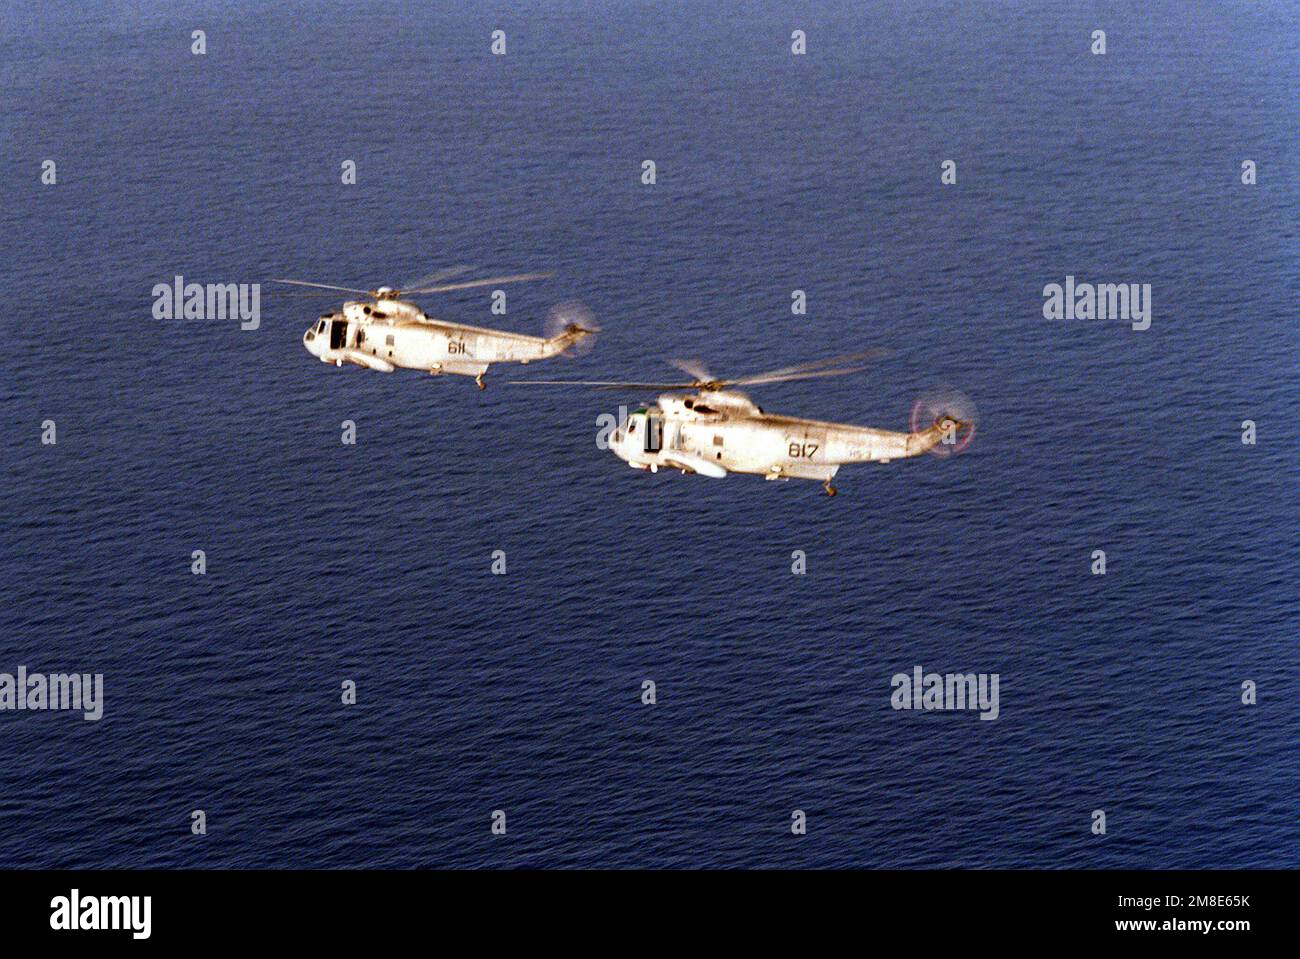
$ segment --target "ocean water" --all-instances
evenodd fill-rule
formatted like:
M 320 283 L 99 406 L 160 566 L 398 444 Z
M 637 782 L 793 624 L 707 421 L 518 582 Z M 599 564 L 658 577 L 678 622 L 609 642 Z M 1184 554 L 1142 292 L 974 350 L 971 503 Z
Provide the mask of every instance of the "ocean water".
M 0 216 L 7 347 L 0 354 L 0 419 L 5 431 L 0 671 L 103 673 L 104 717 L 0 711 L 0 867 L 1275 867 L 1300 865 L 1297 536 L 1297 79 L 1300 15 L 1285 2 L 684 4 L 249 3 L 43 3 L 0 11 Z M 596 417 L 652 396 L 506 386 L 518 371 L 495 367 L 482 394 L 466 379 L 327 368 L 303 351 L 300 334 L 331 301 L 264 285 L 257 331 L 230 320 L 154 320 L 151 288 L 161 281 L 262 282 L 282 275 L 354 287 L 397 282 L 457 263 L 492 272 L 555 270 L 554 280 L 510 287 L 506 317 L 492 317 L 484 289 L 426 303 L 447 318 L 537 332 L 551 304 L 581 299 L 606 331 L 589 357 L 529 368 L 527 376 L 658 380 L 669 357 L 703 357 L 720 373 L 747 372 L 879 346 L 895 353 L 863 375 L 755 389 L 768 410 L 902 429 L 916 396 L 951 383 L 979 405 L 981 426 L 968 455 L 842 469 L 833 500 L 815 484 L 636 473 L 595 445 Z M 1000 717 L 892 710 L 891 676 L 914 668 L 1000 675 Z M 1042 318 L 1043 288 L 1064 279 L 1151 284 L 1152 324 Z M 790 55 L 791 30 L 807 31 L 808 55 Z M 791 290 L 807 291 L 808 315 L 791 315 Z M 942 160 L 957 161 L 957 185 L 939 184 Z M 506 30 L 507 55 L 489 54 L 492 30 Z M 1089 53 L 1092 30 L 1107 31 L 1107 55 Z M 807 812 L 807 836 L 790 834 L 793 809 Z M 207 812 L 207 836 L 190 835 L 194 809 Z M 207 575 L 190 574 L 193 549 L 206 550 Z M 1107 575 L 1091 575 L 1092 550 L 1106 550 Z M 492 551 L 506 551 L 507 575 L 490 575 Z M 57 161 L 57 185 L 40 184 L 44 159 Z M 342 681 L 357 683 L 357 705 L 340 704 Z M 193 29 L 206 31 L 207 54 L 190 54 Z M 1256 161 L 1258 183 L 1240 183 L 1242 160 Z M 657 705 L 640 704 L 643 680 L 657 683 Z M 658 183 L 640 184 L 644 159 L 657 162 Z M 57 446 L 39 442 L 45 419 L 57 423 Z

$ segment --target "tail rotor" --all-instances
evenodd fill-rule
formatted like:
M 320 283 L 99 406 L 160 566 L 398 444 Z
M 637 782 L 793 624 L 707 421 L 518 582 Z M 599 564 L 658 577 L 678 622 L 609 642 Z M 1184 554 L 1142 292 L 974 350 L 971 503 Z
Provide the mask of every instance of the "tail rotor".
M 544 335 L 547 340 L 562 340 L 561 354 L 567 357 L 573 358 L 587 355 L 594 348 L 597 335 L 602 329 L 596 322 L 592 311 L 577 301 L 556 305 L 550 310 L 544 325 Z
M 978 414 L 974 403 L 959 391 L 949 388 L 942 388 L 926 394 L 916 400 L 911 412 L 910 429 L 914 433 L 937 427 L 941 430 L 942 439 L 928 450 L 932 454 L 944 458 L 964 453 L 970 446 L 974 437 L 978 420 Z

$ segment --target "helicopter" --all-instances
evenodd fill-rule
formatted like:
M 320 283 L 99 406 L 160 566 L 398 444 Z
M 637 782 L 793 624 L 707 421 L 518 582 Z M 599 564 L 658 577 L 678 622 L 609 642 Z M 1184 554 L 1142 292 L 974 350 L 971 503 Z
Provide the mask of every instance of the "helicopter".
M 303 334 L 304 347 L 322 361 L 341 367 L 345 362 L 389 374 L 398 368 L 424 370 L 433 375 L 446 374 L 473 376 L 480 391 L 486 388 L 484 377 L 491 364 L 510 362 L 527 363 L 562 355 L 576 355 L 589 349 L 599 328 L 580 304 L 566 304 L 553 309 L 542 337 L 434 319 L 405 297 L 547 278 L 549 273 L 531 273 L 426 286 L 467 270 L 463 267 L 442 271 L 399 288 L 383 286 L 367 290 L 289 279 L 277 279 L 273 282 L 328 291 L 361 294 L 369 299 L 346 301 L 339 311 L 324 313 Z
M 694 379 L 677 383 L 529 380 L 510 381 L 519 385 L 578 385 L 603 389 L 694 390 L 662 393 L 655 404 L 634 409 L 610 436 L 609 448 L 631 467 L 653 473 L 664 467 L 721 480 L 730 473 L 761 475 L 768 481 L 796 479 L 821 480 L 829 497 L 838 494 L 831 482 L 842 465 L 865 462 L 887 463 L 929 452 L 943 457 L 966 451 L 973 439 L 976 423 L 975 406 L 957 391 L 945 391 L 915 402 L 908 433 L 767 413 L 737 387 L 846 375 L 864 369 L 863 362 L 885 355 L 887 351 L 871 350 L 728 379 L 716 378 L 697 361 L 670 361 Z

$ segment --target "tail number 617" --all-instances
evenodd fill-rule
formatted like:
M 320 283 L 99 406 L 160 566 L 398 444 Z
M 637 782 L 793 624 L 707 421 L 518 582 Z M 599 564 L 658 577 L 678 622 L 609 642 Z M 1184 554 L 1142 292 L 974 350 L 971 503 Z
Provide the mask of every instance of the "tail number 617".
M 789 445 L 788 454 L 791 459 L 811 459 L 815 453 L 819 448 L 819 444 L 811 443 L 803 443 L 791 442 Z

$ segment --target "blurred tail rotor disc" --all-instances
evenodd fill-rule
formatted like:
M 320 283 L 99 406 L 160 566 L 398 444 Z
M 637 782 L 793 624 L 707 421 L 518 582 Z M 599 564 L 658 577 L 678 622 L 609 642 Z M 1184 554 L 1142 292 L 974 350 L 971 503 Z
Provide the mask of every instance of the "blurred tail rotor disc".
M 951 439 L 946 436 L 944 440 L 932 447 L 929 452 L 940 457 L 948 457 L 965 452 L 973 441 L 978 421 L 978 414 L 974 403 L 959 391 L 949 388 L 941 388 L 930 392 L 917 399 L 911 411 L 910 426 L 912 432 L 918 432 L 939 424 L 952 427 Z
M 586 334 L 576 338 L 574 342 L 564 350 L 564 355 L 568 357 L 586 356 L 594 347 L 597 335 L 601 329 L 590 309 L 578 302 L 568 302 L 552 307 L 548 314 L 544 326 L 544 335 L 548 340 L 567 333 L 575 334 L 580 332 Z

